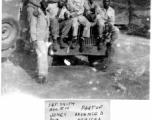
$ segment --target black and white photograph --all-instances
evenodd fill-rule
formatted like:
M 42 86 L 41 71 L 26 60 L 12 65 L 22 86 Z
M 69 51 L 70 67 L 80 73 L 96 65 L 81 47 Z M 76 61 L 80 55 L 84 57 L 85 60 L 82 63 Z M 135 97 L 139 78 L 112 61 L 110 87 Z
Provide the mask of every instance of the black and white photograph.
M 31 96 L 35 98 L 50 99 L 100 99 L 123 100 L 150 100 L 150 18 L 150 0 L 2 0 L 2 21 L 1 44 L 1 95 L 4 96 L 14 94 L 23 94 Z

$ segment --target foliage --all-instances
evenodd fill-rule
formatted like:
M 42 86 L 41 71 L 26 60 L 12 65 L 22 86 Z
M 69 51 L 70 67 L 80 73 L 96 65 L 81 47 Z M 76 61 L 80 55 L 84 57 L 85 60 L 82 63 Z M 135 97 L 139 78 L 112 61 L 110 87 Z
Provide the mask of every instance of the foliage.
M 128 24 L 128 30 L 127 34 L 131 35 L 135 35 L 143 37 L 150 38 L 149 26 L 146 25 L 142 27 L 139 26 L 134 24 L 130 24 L 129 26 Z

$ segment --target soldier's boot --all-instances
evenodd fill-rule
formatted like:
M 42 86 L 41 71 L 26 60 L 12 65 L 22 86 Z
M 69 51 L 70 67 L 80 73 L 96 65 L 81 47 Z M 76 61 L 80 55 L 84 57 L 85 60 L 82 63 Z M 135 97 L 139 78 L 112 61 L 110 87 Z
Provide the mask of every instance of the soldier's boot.
M 77 37 L 73 37 L 72 40 L 72 44 L 70 48 L 73 49 L 75 49 L 78 44 L 78 42 Z
M 59 40 L 59 44 L 61 49 L 68 47 L 68 46 L 65 42 L 64 44 L 63 38 L 60 38 Z
M 98 46 L 98 50 L 101 50 L 104 45 L 103 38 L 104 37 L 100 37 L 99 40 Z
M 57 39 L 54 39 L 53 42 L 53 51 L 56 52 L 57 50 Z
M 46 76 L 43 76 L 41 75 L 36 78 L 36 82 L 40 84 L 47 83 L 48 82 Z
M 90 38 L 82 37 L 81 38 L 81 43 L 80 52 L 83 52 L 85 49 L 85 41 L 89 39 Z

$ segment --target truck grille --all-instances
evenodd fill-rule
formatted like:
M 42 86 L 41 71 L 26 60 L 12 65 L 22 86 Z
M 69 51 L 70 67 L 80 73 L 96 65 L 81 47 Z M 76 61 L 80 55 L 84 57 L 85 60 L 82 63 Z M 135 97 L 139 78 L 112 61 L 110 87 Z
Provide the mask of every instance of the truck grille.
M 91 27 L 90 30 L 90 38 L 89 39 L 85 39 L 83 43 L 84 44 L 88 46 L 92 46 L 96 45 L 97 41 L 97 31 L 96 27 Z M 78 38 L 80 42 L 82 42 L 81 39 L 82 41 L 81 37 L 83 32 L 83 26 L 79 26 L 78 34 Z

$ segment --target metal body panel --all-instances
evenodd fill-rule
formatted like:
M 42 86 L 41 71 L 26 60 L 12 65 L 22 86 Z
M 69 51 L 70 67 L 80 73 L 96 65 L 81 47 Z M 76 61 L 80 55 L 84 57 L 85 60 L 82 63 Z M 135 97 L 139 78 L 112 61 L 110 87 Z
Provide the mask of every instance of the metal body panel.
M 58 47 L 57 52 L 53 53 L 52 55 L 66 56 L 77 55 L 90 55 L 101 56 L 105 56 L 106 48 L 105 49 L 101 49 L 100 51 L 97 50 L 97 46 L 88 47 L 87 50 L 86 50 L 82 52 L 80 52 L 79 48 L 80 50 L 80 46 L 79 45 L 74 49 L 72 49 L 68 50 L 68 48 L 60 49 L 60 48 L 59 44 L 58 46 L 57 49 Z
M 15 18 L 17 20 L 19 20 L 20 13 L 21 1 L 22 0 L 2 0 L 2 16 L 3 18 L 9 16 Z

